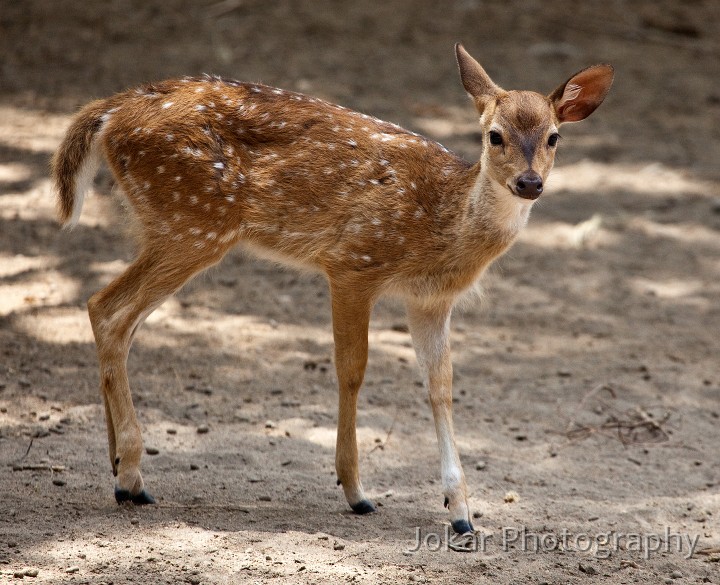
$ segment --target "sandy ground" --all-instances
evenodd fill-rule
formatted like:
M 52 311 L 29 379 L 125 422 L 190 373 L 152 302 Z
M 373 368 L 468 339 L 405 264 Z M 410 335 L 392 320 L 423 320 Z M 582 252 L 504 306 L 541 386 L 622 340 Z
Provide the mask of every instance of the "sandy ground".
M 262 0 L 69 2 L 1 0 L 0 5 L 0 582 L 77 583 L 596 583 L 720 583 L 719 417 L 720 156 L 720 6 L 713 0 L 639 2 L 504 1 L 266 2 Z M 360 400 L 359 437 L 364 486 L 380 506 L 379 513 L 361 518 L 350 513 L 334 478 L 335 380 L 326 285 L 321 277 L 295 274 L 235 253 L 152 315 L 134 344 L 128 367 L 147 449 L 142 471 L 158 505 L 141 509 L 114 504 L 94 348 L 85 306 L 88 297 L 121 272 L 134 255 L 124 213 L 112 197 L 110 176 L 101 174 L 78 227 L 68 234 L 57 227 L 46 165 L 73 113 L 84 102 L 144 81 L 206 71 L 311 93 L 425 133 L 472 160 L 479 151 L 474 115 L 457 78 L 451 46 L 460 39 L 502 86 L 550 91 L 577 69 L 597 61 L 616 66 L 616 87 L 592 119 L 566 129 L 553 179 L 518 243 L 486 276 L 482 300 L 457 310 L 453 325 L 456 430 L 480 535 L 478 550 L 460 554 L 447 545 L 435 436 L 400 305 L 381 301 L 372 321 L 370 365 Z

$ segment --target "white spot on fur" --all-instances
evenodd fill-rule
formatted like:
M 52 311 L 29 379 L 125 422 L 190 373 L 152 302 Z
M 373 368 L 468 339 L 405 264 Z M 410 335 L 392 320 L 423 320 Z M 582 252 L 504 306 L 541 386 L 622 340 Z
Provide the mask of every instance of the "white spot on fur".
M 184 147 L 184 152 L 194 157 L 199 158 L 203 156 L 203 152 L 200 149 L 188 147 Z
M 162 106 L 163 109 L 167 109 L 174 105 L 174 102 L 170 101 L 169 102 L 165 102 Z

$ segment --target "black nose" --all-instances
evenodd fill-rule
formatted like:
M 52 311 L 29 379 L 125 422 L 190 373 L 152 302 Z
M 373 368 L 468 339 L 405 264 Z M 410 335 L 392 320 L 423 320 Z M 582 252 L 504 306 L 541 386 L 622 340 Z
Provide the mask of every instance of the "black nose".
M 527 171 L 518 177 L 515 190 L 517 195 L 524 198 L 533 200 L 539 197 L 543 190 L 543 182 L 541 177 L 533 171 Z

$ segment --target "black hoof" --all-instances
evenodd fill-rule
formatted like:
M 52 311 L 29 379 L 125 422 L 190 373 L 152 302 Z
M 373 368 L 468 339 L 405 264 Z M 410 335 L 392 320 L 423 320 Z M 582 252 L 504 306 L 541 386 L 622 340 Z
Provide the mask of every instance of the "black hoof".
M 453 530 L 458 534 L 465 534 L 469 532 L 474 532 L 474 528 L 470 522 L 466 520 L 456 520 L 451 523 Z
M 355 504 L 351 505 L 352 510 L 357 514 L 362 515 L 375 512 L 377 511 L 375 505 L 368 500 L 362 500 Z
M 114 492 L 116 501 L 119 504 L 129 501 L 136 505 L 141 505 L 156 504 L 155 499 L 144 489 L 139 493 L 133 496 L 128 490 L 124 490 L 116 487 Z

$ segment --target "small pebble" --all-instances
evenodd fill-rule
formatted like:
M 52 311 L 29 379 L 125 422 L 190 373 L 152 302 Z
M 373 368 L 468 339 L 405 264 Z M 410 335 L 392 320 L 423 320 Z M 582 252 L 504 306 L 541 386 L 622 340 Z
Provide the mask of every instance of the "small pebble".
M 58 478 L 56 478 L 52 480 L 52 482 L 53 484 L 61 487 L 66 485 L 66 481 L 62 479 Z
M 514 503 L 519 501 L 520 497 L 518 493 L 514 491 L 509 491 L 505 494 L 504 498 L 504 502 L 507 503 Z
M 139 524 L 139 519 L 137 518 L 132 518 L 130 521 L 130 522 L 132 525 L 136 525 Z
M 475 511 L 474 513 L 473 511 L 472 517 L 475 519 L 481 518 L 483 515 L 483 513 L 479 511 Z
M 265 423 L 265 428 L 272 429 L 276 427 L 276 423 L 275 422 L 271 420 L 267 420 Z
M 191 463 L 190 466 L 190 470 L 195 471 L 199 469 L 199 466 L 197 464 L 193 463 Z
M 336 540 L 333 547 L 335 551 L 340 551 L 345 549 L 345 545 L 344 544 L 337 541 Z
M 477 470 L 484 470 L 487 466 L 487 462 L 481 460 L 476 463 L 475 468 Z
M 24 576 L 31 577 L 37 577 L 40 571 L 36 568 L 24 568 L 23 571 Z
M 588 575 L 597 575 L 597 571 L 593 566 L 580 563 L 578 567 L 580 571 Z
M 170 435 L 175 435 L 177 434 L 177 430 L 173 428 L 168 428 L 167 430 L 166 428 L 166 433 Z
M 71 574 L 79 572 L 79 570 L 80 570 L 78 566 L 71 566 L 65 570 L 65 573 Z
M 259 502 L 260 501 L 263 501 L 268 502 L 272 501 L 270 496 L 264 495 L 262 495 L 258 497 Z
M 197 433 L 200 434 L 204 434 L 209 432 L 209 426 L 206 424 L 202 424 L 197 427 Z
M 677 570 L 674 570 L 670 575 L 671 578 L 674 579 L 679 579 L 683 578 L 683 573 Z
M 157 448 L 153 447 L 146 447 L 146 449 L 145 450 L 148 455 L 157 455 L 159 454 L 159 450 Z

